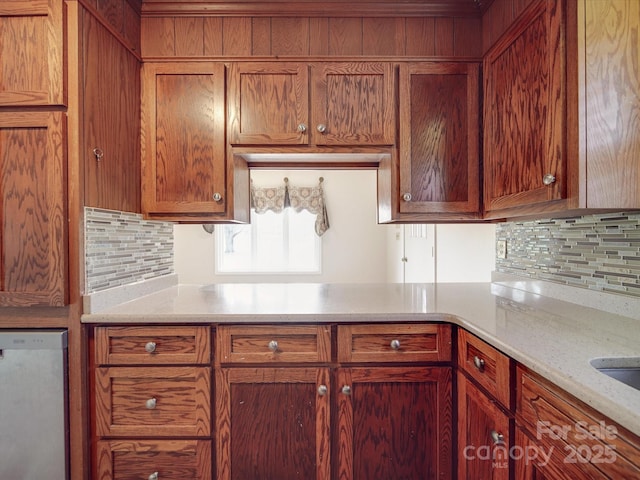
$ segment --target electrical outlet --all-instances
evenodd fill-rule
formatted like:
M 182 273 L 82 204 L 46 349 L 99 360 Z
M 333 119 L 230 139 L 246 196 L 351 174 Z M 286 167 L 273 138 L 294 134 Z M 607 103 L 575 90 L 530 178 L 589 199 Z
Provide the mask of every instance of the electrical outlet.
M 507 241 L 505 240 L 498 240 L 496 246 L 496 256 L 501 259 L 506 259 L 507 253 Z

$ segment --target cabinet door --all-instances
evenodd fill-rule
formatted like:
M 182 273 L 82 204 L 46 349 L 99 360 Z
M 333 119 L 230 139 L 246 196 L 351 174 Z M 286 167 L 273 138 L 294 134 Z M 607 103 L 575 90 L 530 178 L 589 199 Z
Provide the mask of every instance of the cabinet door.
M 496 402 L 482 392 L 469 380 L 462 373 L 458 373 L 458 478 L 472 480 L 479 479 L 508 480 L 510 467 L 510 426 L 512 422 L 508 416 L 498 408 Z
M 538 0 L 533 3 L 513 26 L 485 56 L 484 65 L 485 84 L 484 125 L 484 209 L 489 212 L 514 207 L 521 207 L 566 198 L 565 96 L 564 77 L 565 72 L 562 4 L 561 0 Z
M 224 65 L 215 63 L 168 63 L 164 64 L 145 64 L 143 69 L 142 100 L 142 148 L 142 205 L 144 213 L 157 215 L 169 219 L 206 219 L 212 216 L 224 214 L 227 203 L 225 185 L 226 177 L 224 113 Z
M 479 152 L 480 138 L 479 65 L 460 63 L 412 63 L 400 65 L 400 169 L 399 208 L 400 214 L 432 213 L 466 214 L 467 218 L 479 217 L 479 187 Z
M 229 73 L 229 138 L 231 144 L 244 145 L 277 145 L 308 144 L 308 68 L 307 64 L 291 63 L 257 63 L 235 63 L 230 66 Z
M 386 479 L 395 478 L 418 479 L 452 479 L 452 422 L 451 367 L 365 367 L 338 369 L 337 374 L 336 393 L 338 410 L 337 427 L 334 438 L 337 459 L 333 478 L 348 479 Z
M 65 140 L 66 118 L 62 112 L 2 112 L 0 116 L 0 234 L 0 306 L 62 306 L 67 303 L 66 194 L 65 178 L 66 158 Z
M 186 479 L 199 480 L 210 480 L 212 476 L 212 450 L 210 441 L 199 440 L 111 440 L 97 442 L 96 465 L 96 472 L 95 479 L 100 480 L 126 480 L 137 479 L 182 480 Z
M 83 143 L 82 158 L 85 175 L 85 206 L 132 212 L 140 212 L 140 65 L 136 58 L 114 38 L 111 34 L 93 15 L 82 9 L 83 93 Z
M 64 85 L 63 40 L 64 36 L 63 15 L 64 2 L 57 0 L 3 0 L 0 5 L 0 105 L 62 105 L 66 102 Z
M 286 368 L 223 368 L 216 372 L 217 474 L 219 480 L 238 479 L 278 478 L 329 479 L 330 452 L 329 447 L 329 431 L 330 425 L 329 406 L 330 388 L 328 368 Z
M 368 63 L 320 63 L 311 65 L 312 77 L 312 118 L 311 127 L 312 142 L 316 145 L 394 145 L 395 139 L 394 78 L 392 65 L 387 63 L 366 62 Z

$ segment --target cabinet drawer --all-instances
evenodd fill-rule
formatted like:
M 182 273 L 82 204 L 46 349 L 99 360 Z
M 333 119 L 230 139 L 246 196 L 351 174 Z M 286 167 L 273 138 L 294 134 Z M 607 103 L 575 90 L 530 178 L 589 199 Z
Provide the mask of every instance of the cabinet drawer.
M 458 329 L 458 366 L 486 390 L 492 396 L 508 409 L 512 408 L 511 395 L 511 359 L 483 341 L 463 329 Z
M 338 362 L 412 362 L 451 361 L 451 325 L 439 324 L 395 324 L 369 325 L 338 325 Z
M 210 329 L 205 326 L 178 326 L 174 327 L 99 327 L 95 329 L 95 357 L 97 365 L 128 365 L 141 364 L 152 365 L 175 364 L 206 364 L 210 362 L 211 352 Z
M 211 430 L 210 399 L 211 367 L 158 367 L 146 368 L 124 367 L 96 368 L 95 396 L 96 400 L 96 428 L 98 436 L 208 436 Z
M 160 479 L 169 479 L 176 480 L 181 479 L 210 480 L 212 468 L 212 449 L 210 441 L 200 440 L 180 440 L 134 441 L 98 441 L 97 446 L 97 452 L 96 479 L 101 480 Z
M 587 478 L 585 472 L 589 472 L 589 478 L 640 478 L 640 438 L 626 430 L 562 390 L 523 368 L 518 366 L 517 372 L 516 417 L 517 423 L 527 431 L 535 443 L 537 448 L 555 454 L 550 465 L 555 463 L 565 469 L 571 467 L 568 474 L 573 478 Z M 571 474 L 574 466 L 580 466 L 581 477 Z M 546 465 L 538 465 L 538 469 L 545 473 Z
M 220 326 L 217 331 L 217 359 L 219 363 L 313 363 L 330 361 L 331 355 L 331 335 L 329 326 Z

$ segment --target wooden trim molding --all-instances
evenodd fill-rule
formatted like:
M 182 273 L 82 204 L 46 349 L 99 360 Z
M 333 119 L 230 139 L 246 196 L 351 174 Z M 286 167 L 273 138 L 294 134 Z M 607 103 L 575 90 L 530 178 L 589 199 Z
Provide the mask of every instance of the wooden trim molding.
M 264 2 L 258 1 L 195 1 L 179 2 L 175 0 L 142 1 L 142 16 L 190 16 L 197 15 L 228 16 L 309 17 L 360 17 L 364 14 L 368 17 L 415 17 L 432 16 L 455 17 L 480 17 L 489 7 L 494 0 L 459 0 L 454 2 L 443 0 L 424 0 L 400 3 L 390 0 L 355 2 L 329 1 L 322 2 L 306 1 L 291 2 L 285 1 Z

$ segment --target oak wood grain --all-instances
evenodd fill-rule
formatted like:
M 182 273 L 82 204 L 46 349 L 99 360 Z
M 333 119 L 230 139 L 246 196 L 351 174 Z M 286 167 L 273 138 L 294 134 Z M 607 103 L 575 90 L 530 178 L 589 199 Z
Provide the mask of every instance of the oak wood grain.
M 2 112 L 0 116 L 0 204 L 2 211 L 0 229 L 0 306 L 62 306 L 68 303 L 66 229 L 66 149 L 64 143 L 66 127 L 65 116 L 60 112 Z
M 212 446 L 211 441 L 203 440 L 167 440 L 147 439 L 145 440 L 102 440 L 97 442 L 96 453 L 95 478 L 99 480 L 126 480 L 136 478 L 145 479 L 157 471 L 159 479 L 175 479 L 212 480 Z

